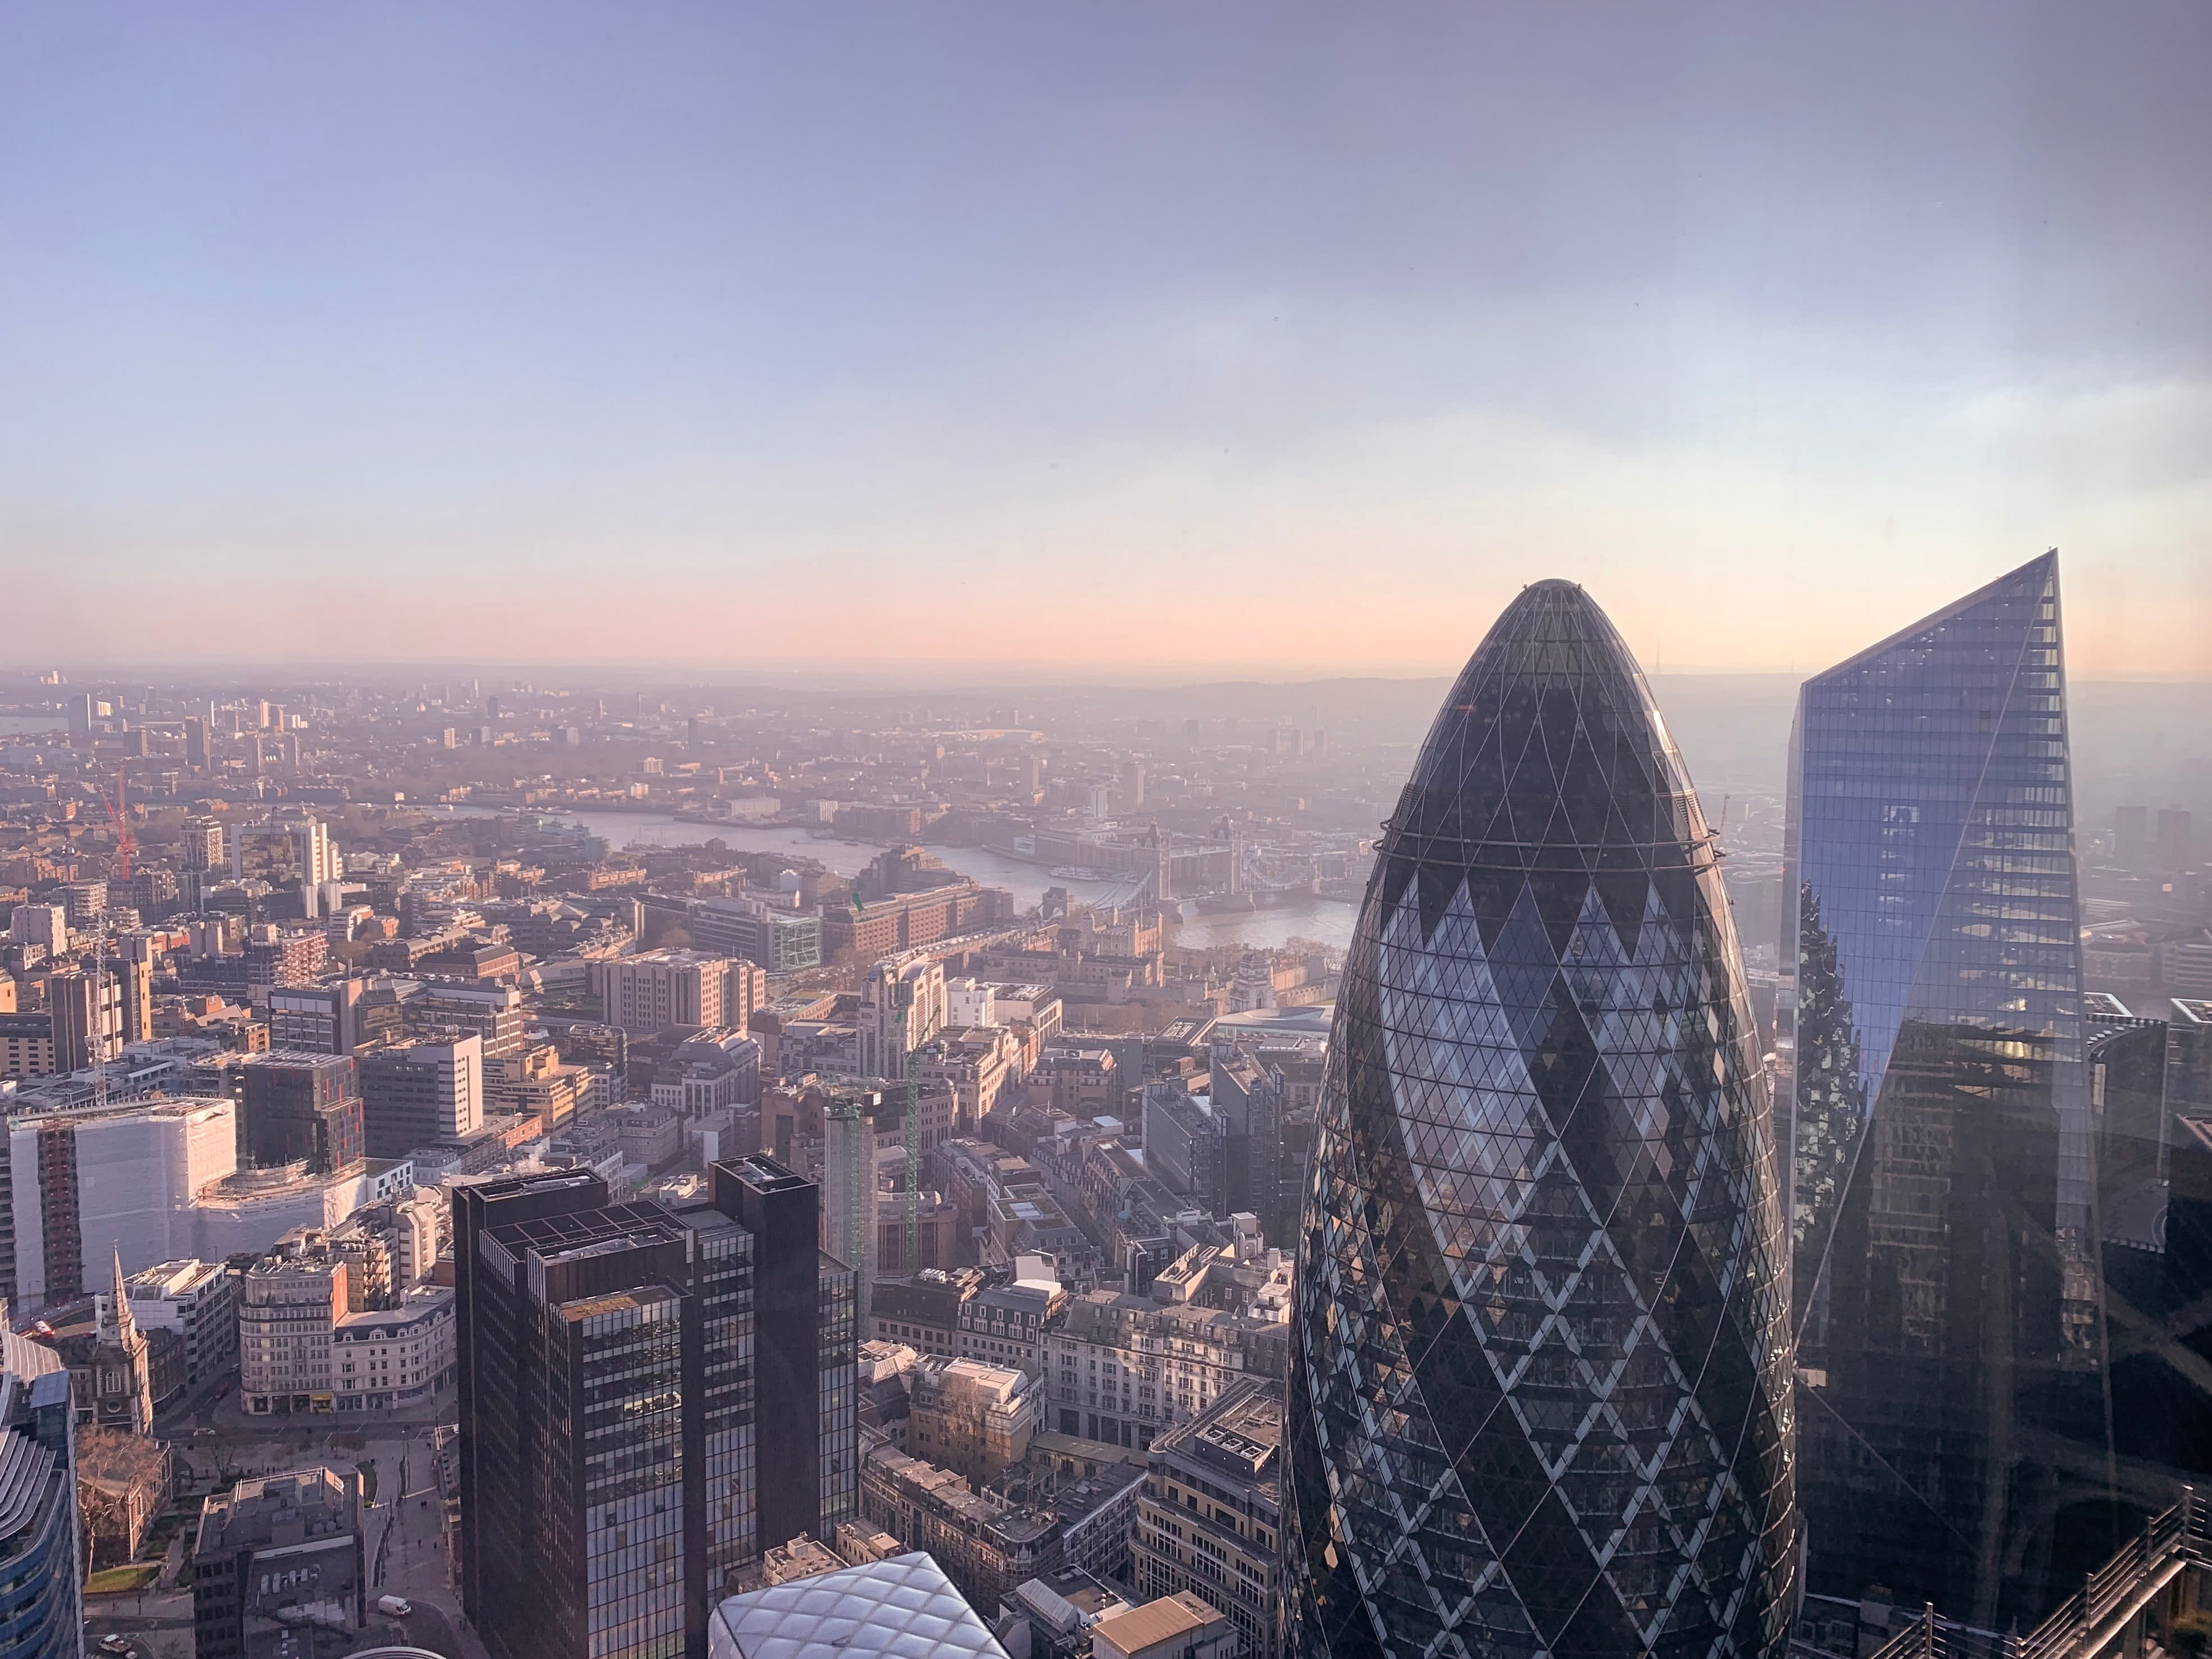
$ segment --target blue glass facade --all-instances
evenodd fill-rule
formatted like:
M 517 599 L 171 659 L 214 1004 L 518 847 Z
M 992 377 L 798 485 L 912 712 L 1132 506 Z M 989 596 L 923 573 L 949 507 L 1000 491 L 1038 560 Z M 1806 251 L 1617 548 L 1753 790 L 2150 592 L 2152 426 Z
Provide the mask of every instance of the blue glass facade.
M 84 1646 L 70 1377 L 52 1351 L 9 1334 L 0 1321 L 0 1654 L 27 1659 L 76 1659 Z
M 1312 1656 L 1744 1656 L 1781 1653 L 1794 1583 L 1793 1438 L 1784 1218 L 1770 1104 L 1712 836 L 1643 678 L 1609 621 L 1577 586 L 1547 581 L 1523 589 L 1473 656 L 1439 714 L 1387 830 L 1343 977 L 1303 1218 L 1289 1396 L 1291 1511 L 1285 1529 L 1300 1646 Z
M 1792 1275 L 1812 1589 L 1850 1598 L 1873 1583 L 1984 1628 L 2033 1625 L 2064 1591 L 2069 1528 L 2094 1560 L 2111 1543 L 2102 1501 L 2109 1490 L 2091 1117 L 2083 1068 L 2078 921 L 2056 554 L 2044 556 L 1803 685 L 1792 744 L 1788 886 L 1796 891 L 1782 957 L 1790 967 Z

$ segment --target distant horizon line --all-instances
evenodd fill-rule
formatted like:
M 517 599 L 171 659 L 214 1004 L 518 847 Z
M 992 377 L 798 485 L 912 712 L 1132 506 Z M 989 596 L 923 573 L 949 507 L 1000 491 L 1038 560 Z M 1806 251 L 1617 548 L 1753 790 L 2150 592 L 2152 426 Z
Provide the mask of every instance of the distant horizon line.
M 1355 683 L 1412 684 L 1455 678 L 1465 665 L 1422 665 L 1409 672 L 1359 672 L 1359 665 L 1291 678 L 1259 665 L 1224 664 L 1208 676 L 1110 665 L 1060 665 L 1059 672 L 1033 672 L 1012 665 L 996 673 L 976 663 L 951 664 L 926 659 L 898 664 L 728 666 L 693 660 L 650 662 L 616 659 L 550 663 L 526 660 L 396 658 L 342 662 L 269 659 L 215 663 L 140 660 L 126 665 L 95 663 L 52 664 L 44 668 L 0 671 L 0 695 L 66 688 L 78 677 L 106 684 L 141 684 L 149 677 L 204 680 L 256 674 L 329 678 L 403 673 L 411 678 L 500 675 L 566 676 L 619 675 L 647 685 L 818 686 L 826 682 L 889 689 L 1021 688 L 1042 690 L 1150 689 L 1235 685 L 1291 686 Z M 1650 678 L 1803 680 L 1826 671 L 1825 667 L 1728 667 L 1703 665 L 1664 665 L 1638 659 L 1638 668 Z M 2183 671 L 2068 670 L 2069 683 L 2212 685 L 2212 672 Z M 64 676 L 62 687 L 42 684 L 37 676 L 48 672 Z

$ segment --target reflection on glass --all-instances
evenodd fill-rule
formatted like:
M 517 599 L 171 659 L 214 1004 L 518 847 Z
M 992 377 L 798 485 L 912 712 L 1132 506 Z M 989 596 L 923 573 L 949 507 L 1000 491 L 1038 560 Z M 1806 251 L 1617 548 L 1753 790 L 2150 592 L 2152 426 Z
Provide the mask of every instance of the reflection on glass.
M 1474 655 L 1438 716 L 1382 845 L 1343 980 L 1303 1220 L 1290 1405 L 1297 1641 L 1310 1655 L 1753 1656 L 1781 1651 L 1793 1583 L 1792 1430 L 1783 1214 L 1768 1097 L 1712 837 L 1639 672 L 1611 624 L 1578 587 L 1550 581 L 1524 589 Z
M 2092 1126 L 2083 1070 L 2078 920 L 2055 554 L 2043 556 L 1803 685 L 1792 747 L 1790 859 L 1801 899 L 1784 955 L 1795 964 L 1794 1039 L 1783 1050 L 1792 1111 L 1793 1305 L 1804 1395 L 1802 1480 L 1813 1593 L 1851 1599 L 1873 1584 L 1983 1628 L 2031 1626 L 2111 1548 L 2109 1436 L 2104 1389 Z

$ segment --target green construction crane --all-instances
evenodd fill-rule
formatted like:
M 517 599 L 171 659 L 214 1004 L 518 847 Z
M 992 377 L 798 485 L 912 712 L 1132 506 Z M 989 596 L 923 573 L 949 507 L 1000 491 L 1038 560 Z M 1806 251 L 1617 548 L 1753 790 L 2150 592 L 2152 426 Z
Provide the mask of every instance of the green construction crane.
M 905 1187 L 904 1200 L 905 1266 L 909 1274 L 919 1271 L 919 1182 L 921 1156 L 918 1079 L 914 1065 L 914 1052 L 906 1046 L 908 1006 L 900 1006 L 896 1011 L 898 1047 L 902 1058 L 906 1091 L 904 1118 Z M 896 995 L 897 988 L 895 981 L 892 989 Z

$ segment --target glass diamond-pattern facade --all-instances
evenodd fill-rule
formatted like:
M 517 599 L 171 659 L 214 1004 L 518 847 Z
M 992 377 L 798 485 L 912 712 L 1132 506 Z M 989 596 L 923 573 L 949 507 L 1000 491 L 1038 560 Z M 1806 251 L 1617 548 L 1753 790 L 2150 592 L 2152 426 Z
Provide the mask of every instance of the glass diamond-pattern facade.
M 2095 1210 L 2094 1127 L 2084 1066 L 2079 928 L 2057 556 L 2048 553 L 1805 684 L 1800 691 L 1790 784 L 1784 1019 L 1790 1113 L 1793 1306 L 1802 1399 L 1804 1504 L 1812 1591 L 1855 1601 L 1869 1584 L 1984 1629 L 2032 1626 L 2114 1547 Z
M 1793 1427 L 1782 1213 L 1769 1102 L 1713 838 L 1644 681 L 1615 629 L 1578 586 L 1548 581 L 1523 589 L 1473 656 L 1437 719 L 1385 836 L 1343 979 L 1299 1242 L 1298 1302 L 1290 1384 L 1293 1515 L 1287 1532 L 1304 1650 L 1311 1656 L 1718 1656 L 1780 1654 L 1794 1581 Z

